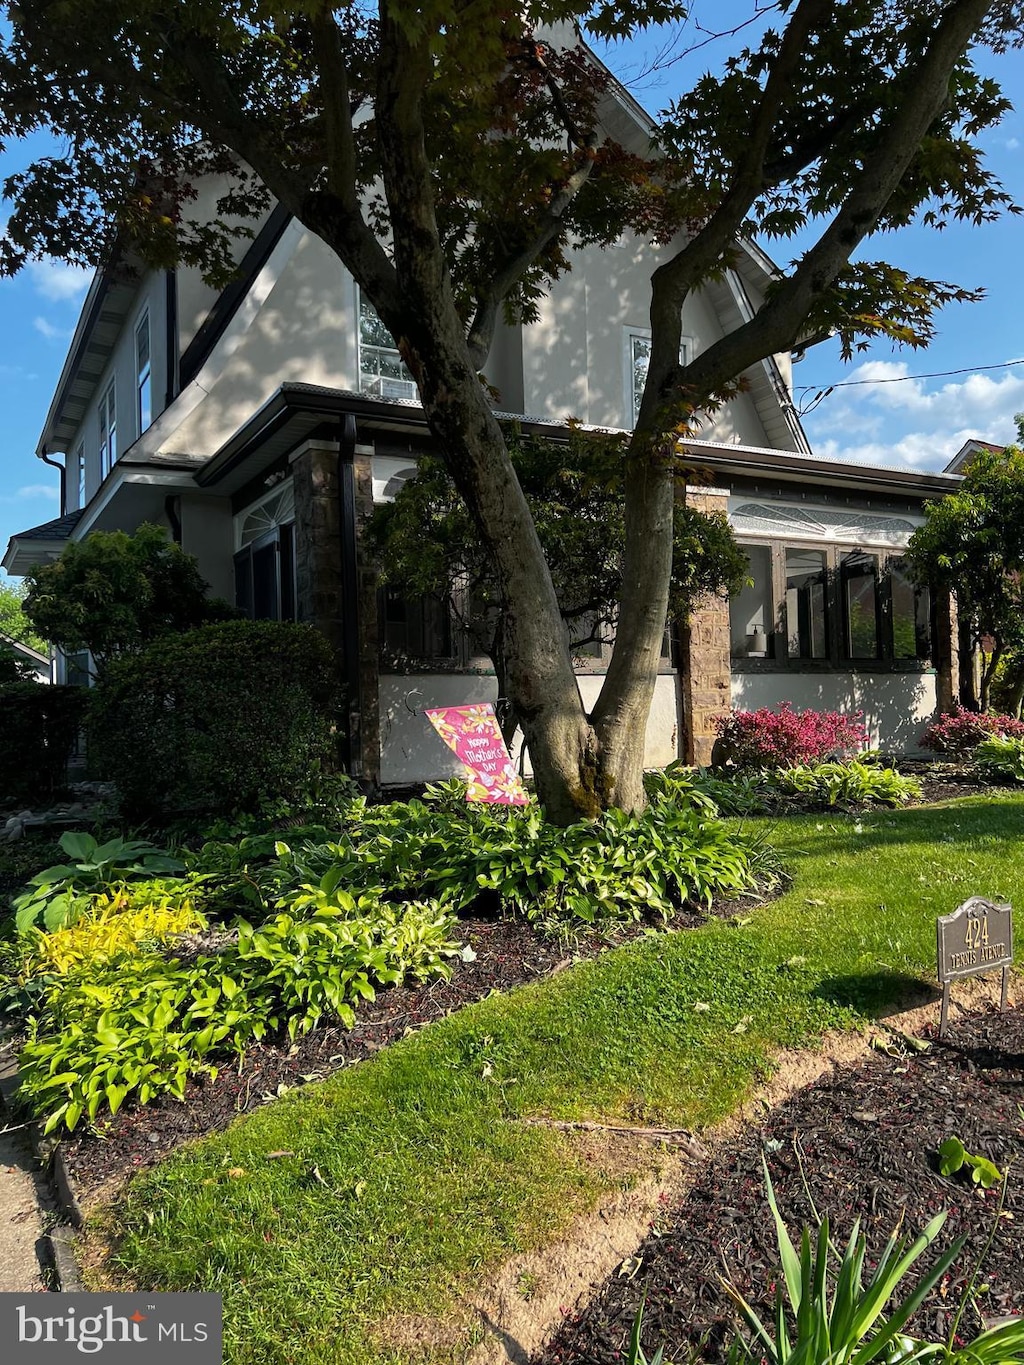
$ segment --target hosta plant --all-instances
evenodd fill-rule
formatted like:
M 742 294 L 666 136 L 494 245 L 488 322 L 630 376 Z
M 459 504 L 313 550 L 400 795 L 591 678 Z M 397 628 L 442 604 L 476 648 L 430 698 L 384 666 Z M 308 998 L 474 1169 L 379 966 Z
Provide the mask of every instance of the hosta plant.
M 90 833 L 68 830 L 60 837 L 60 847 L 70 861 L 47 868 L 29 881 L 26 891 L 14 900 L 16 928 L 23 932 L 41 921 L 47 930 L 53 930 L 73 922 L 89 905 L 93 896 L 117 883 L 184 871 L 184 863 L 148 842 L 117 837 L 100 844 Z
M 991 735 L 978 744 L 973 753 L 974 762 L 984 775 L 1000 779 L 1019 783 L 1024 782 L 1024 739 L 1003 735 Z

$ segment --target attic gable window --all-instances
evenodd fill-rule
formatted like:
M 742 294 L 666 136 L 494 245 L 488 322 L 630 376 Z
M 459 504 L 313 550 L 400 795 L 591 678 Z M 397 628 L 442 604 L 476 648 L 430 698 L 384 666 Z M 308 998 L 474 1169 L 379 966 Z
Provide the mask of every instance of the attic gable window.
M 392 337 L 378 316 L 372 304 L 360 292 L 359 301 L 359 364 L 361 393 L 383 399 L 417 399 L 416 385 L 404 363 Z
M 115 382 L 113 378 L 101 397 L 99 409 L 100 441 L 100 460 L 101 478 L 105 477 L 111 470 L 117 459 L 117 427 Z
M 147 308 L 140 318 L 135 330 L 136 372 L 136 402 L 137 434 L 141 435 L 152 422 L 152 399 L 150 326 L 149 312 Z
M 626 407 L 630 428 L 635 427 L 639 413 L 650 362 L 652 340 L 650 328 L 629 327 L 625 333 L 626 392 Z M 694 353 L 693 338 L 683 337 L 680 342 L 679 363 L 684 366 L 689 363 Z

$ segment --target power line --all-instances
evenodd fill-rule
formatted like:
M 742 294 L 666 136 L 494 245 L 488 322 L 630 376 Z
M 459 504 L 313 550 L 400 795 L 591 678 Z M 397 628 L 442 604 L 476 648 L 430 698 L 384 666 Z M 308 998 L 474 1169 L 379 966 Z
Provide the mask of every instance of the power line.
M 987 365 L 979 365 L 939 372 L 931 372 L 912 375 L 891 376 L 867 379 L 839 381 L 823 389 L 817 390 L 814 385 L 798 386 L 793 393 L 806 394 L 815 392 L 815 398 L 798 409 L 798 416 L 803 417 L 809 415 L 821 402 L 839 388 L 915 381 L 925 379 L 950 377 L 996 370 L 1024 365 L 1024 358 Z

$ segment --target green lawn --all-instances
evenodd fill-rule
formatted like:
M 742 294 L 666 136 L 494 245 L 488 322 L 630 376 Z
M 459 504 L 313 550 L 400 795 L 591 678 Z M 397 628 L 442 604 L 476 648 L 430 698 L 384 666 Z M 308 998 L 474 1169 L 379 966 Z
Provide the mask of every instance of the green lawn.
M 791 892 L 739 924 L 711 923 L 697 931 L 651 937 L 540 983 L 468 1008 L 328 1081 L 286 1096 L 222 1133 L 182 1151 L 133 1184 L 130 1200 L 106 1218 L 124 1231 L 119 1263 L 138 1285 L 168 1290 L 211 1289 L 224 1293 L 229 1361 L 367 1365 L 401 1358 L 395 1348 L 375 1345 L 375 1327 L 396 1312 L 445 1313 L 459 1289 L 513 1252 L 547 1241 L 616 1178 L 578 1157 L 567 1137 L 519 1122 L 523 1116 L 592 1117 L 696 1128 L 720 1120 L 769 1071 L 774 1052 L 900 1003 L 915 982 L 934 977 L 935 919 L 972 893 L 1024 903 L 1024 796 L 1000 796 L 896 813 L 799 817 L 764 826 L 795 874 Z

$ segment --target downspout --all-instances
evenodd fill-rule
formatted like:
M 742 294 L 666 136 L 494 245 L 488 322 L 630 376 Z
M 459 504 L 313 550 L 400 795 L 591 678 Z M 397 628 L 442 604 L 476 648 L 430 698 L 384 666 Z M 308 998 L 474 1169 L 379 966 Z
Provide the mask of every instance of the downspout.
M 164 501 L 165 514 L 171 529 L 173 542 L 180 547 L 182 543 L 182 525 L 180 515 L 180 497 L 176 495 L 168 495 Z
M 339 523 L 342 591 L 342 627 L 343 671 L 346 690 L 348 722 L 343 742 L 343 756 L 346 768 L 351 776 L 358 779 L 364 776 L 361 737 L 363 703 L 360 661 L 358 570 L 356 534 L 356 499 L 354 461 L 357 433 L 355 415 L 345 412 L 340 421 L 338 465 L 340 514 Z
M 60 464 L 48 454 L 45 444 L 39 453 L 39 458 L 44 462 L 59 471 L 60 479 L 60 511 L 61 517 L 67 513 L 67 474 L 66 465 Z
M 168 408 L 179 392 L 179 346 L 178 299 L 176 271 L 173 267 L 165 271 L 165 349 L 166 353 L 165 374 L 165 395 L 164 408 Z

